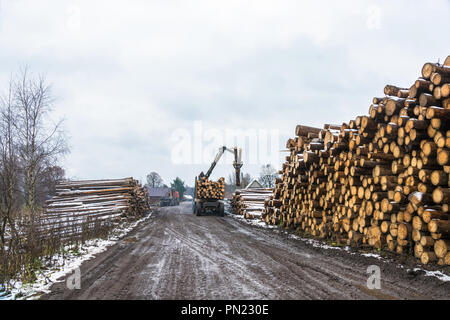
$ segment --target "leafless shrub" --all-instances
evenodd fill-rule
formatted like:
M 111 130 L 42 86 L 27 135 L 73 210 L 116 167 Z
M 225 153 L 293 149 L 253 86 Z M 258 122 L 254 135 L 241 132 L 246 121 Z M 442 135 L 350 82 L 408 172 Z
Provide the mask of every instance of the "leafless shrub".
M 90 239 L 107 238 L 112 229 L 117 226 L 117 222 L 107 219 L 89 218 L 81 224 L 73 224 L 65 225 L 63 221 L 44 229 L 41 226 L 46 218 L 41 212 L 34 214 L 27 212 L 22 212 L 19 219 L 17 217 L 17 229 L 20 230 L 18 237 L 15 237 L 8 242 L 9 246 L 5 253 L 0 256 L 0 283 L 3 283 L 6 287 L 14 280 L 20 280 L 25 283 L 35 281 L 40 272 L 47 267 L 46 262 L 52 257 L 58 254 L 63 260 L 67 258 L 67 248 L 71 248 L 74 251 Z

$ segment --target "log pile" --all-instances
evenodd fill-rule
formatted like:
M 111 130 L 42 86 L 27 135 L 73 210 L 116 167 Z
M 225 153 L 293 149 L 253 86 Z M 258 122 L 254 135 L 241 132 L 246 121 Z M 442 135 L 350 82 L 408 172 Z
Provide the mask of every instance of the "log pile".
M 204 177 L 199 177 L 196 181 L 196 198 L 200 199 L 223 200 L 225 192 L 225 180 L 222 176 L 218 181 L 211 181 Z
M 46 201 L 46 205 L 43 218 L 40 224 L 40 230 L 43 235 L 46 231 L 57 232 L 67 237 L 75 237 L 80 235 L 90 229 L 115 225 L 123 218 L 136 218 L 142 216 L 150 211 L 148 191 L 140 185 L 138 181 L 131 178 L 123 178 L 125 179 L 102 180 L 66 181 L 59 183 L 56 187 L 56 194 L 51 199 Z
M 436 63 L 426 63 L 422 69 L 422 76 L 414 82 L 409 89 L 388 85 L 384 89 L 385 97 L 374 97 L 368 113 L 341 125 L 325 125 L 322 129 L 298 125 L 296 129 L 296 137 L 288 140 L 286 146 L 290 151 L 280 173 L 282 178 L 277 180 L 273 195 L 267 202 L 262 219 L 269 224 L 279 224 L 286 228 L 292 228 L 303 234 L 332 239 L 356 246 L 368 246 L 413 255 L 425 264 L 435 262 L 441 265 L 450 265 L 450 215 L 449 211 L 450 187 L 450 55 L 443 65 Z
M 246 189 L 236 190 L 233 195 L 231 203 L 232 207 L 232 211 L 234 214 L 243 215 L 247 219 L 251 219 L 260 218 L 265 209 L 265 203 L 268 199 L 273 193 L 273 189 L 269 188 L 250 188 Z

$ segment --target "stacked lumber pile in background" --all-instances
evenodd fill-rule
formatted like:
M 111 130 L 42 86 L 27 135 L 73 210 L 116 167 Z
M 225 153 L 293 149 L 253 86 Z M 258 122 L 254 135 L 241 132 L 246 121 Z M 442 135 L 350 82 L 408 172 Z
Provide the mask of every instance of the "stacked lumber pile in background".
M 341 125 L 325 125 L 323 129 L 298 125 L 296 129 L 296 138 L 287 140 L 287 148 L 291 151 L 280 172 L 282 178 L 277 181 L 273 196 L 268 200 L 262 219 L 269 224 L 280 224 L 286 228 L 293 228 L 301 233 L 334 240 L 356 246 L 368 246 L 413 255 L 425 263 L 436 262 L 441 265 L 450 265 L 450 215 L 449 211 L 450 189 L 449 175 L 450 171 L 450 55 L 443 65 L 427 62 L 422 69 L 422 75 L 409 89 L 388 85 L 384 89 L 385 97 L 374 98 L 368 116 L 362 116 Z
M 45 235 L 46 230 L 58 233 L 68 237 L 76 237 L 94 228 L 109 227 L 117 223 L 123 218 L 134 218 L 142 216 L 149 212 L 150 208 L 148 194 L 147 190 L 140 185 L 138 181 L 131 178 L 123 178 L 125 179 L 103 180 L 67 181 L 59 183 L 56 188 L 56 195 L 49 200 L 47 200 L 44 215 L 40 223 L 40 232 Z
M 196 198 L 203 199 L 218 199 L 220 200 L 224 199 L 225 189 L 225 180 L 222 176 L 217 182 L 213 181 L 209 181 L 206 177 L 201 177 L 196 180 L 196 187 L 197 185 L 196 193 Z
M 250 219 L 260 218 L 265 209 L 265 203 L 268 199 L 273 193 L 273 189 L 269 188 L 250 188 L 246 189 L 236 190 L 233 195 L 231 203 L 232 207 L 232 212 L 235 214 L 243 215 L 245 218 Z

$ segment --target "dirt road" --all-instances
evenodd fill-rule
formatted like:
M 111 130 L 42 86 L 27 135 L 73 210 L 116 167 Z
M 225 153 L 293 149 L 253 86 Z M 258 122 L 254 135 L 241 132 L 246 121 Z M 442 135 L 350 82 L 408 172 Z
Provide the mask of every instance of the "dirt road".
M 46 299 L 381 299 L 419 299 L 450 299 L 450 283 L 420 274 L 409 274 L 394 264 L 340 250 L 324 250 L 300 240 L 290 239 L 271 230 L 246 225 L 230 217 L 219 217 L 215 216 L 197 217 L 190 212 L 190 203 L 183 203 L 179 206 L 163 208 L 146 222 L 139 226 L 121 241 L 93 259 L 85 262 L 81 268 L 81 290 L 67 290 L 65 281 L 53 285 L 51 293 L 41 298 Z M 381 290 L 369 290 L 366 285 L 369 276 L 367 269 L 369 265 L 378 265 L 381 269 Z

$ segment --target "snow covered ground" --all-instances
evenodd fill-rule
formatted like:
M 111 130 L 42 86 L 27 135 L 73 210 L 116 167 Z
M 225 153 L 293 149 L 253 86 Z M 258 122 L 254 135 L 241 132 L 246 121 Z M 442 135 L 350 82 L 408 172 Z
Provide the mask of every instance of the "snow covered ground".
M 450 282 L 450 276 L 440 271 L 434 271 L 426 270 L 419 268 L 414 268 L 413 271 L 424 271 L 426 276 L 436 277 L 442 281 L 446 282 Z
M 125 223 L 119 226 L 112 231 L 107 239 L 93 239 L 85 242 L 85 244 L 76 250 L 72 247 L 68 247 L 64 248 L 64 257 L 61 253 L 52 257 L 47 261 L 44 261 L 44 264 L 47 268 L 40 273 L 37 280 L 33 283 L 23 283 L 19 281 L 13 283 L 11 288 L 7 292 L 0 285 L 0 300 L 27 299 L 38 299 L 41 294 L 48 292 L 53 283 L 62 281 L 62 277 L 73 272 L 85 261 L 91 259 L 96 255 L 104 251 L 110 246 L 114 244 L 125 236 L 139 224 L 147 220 L 151 217 L 151 213 L 146 216 L 132 223 Z

